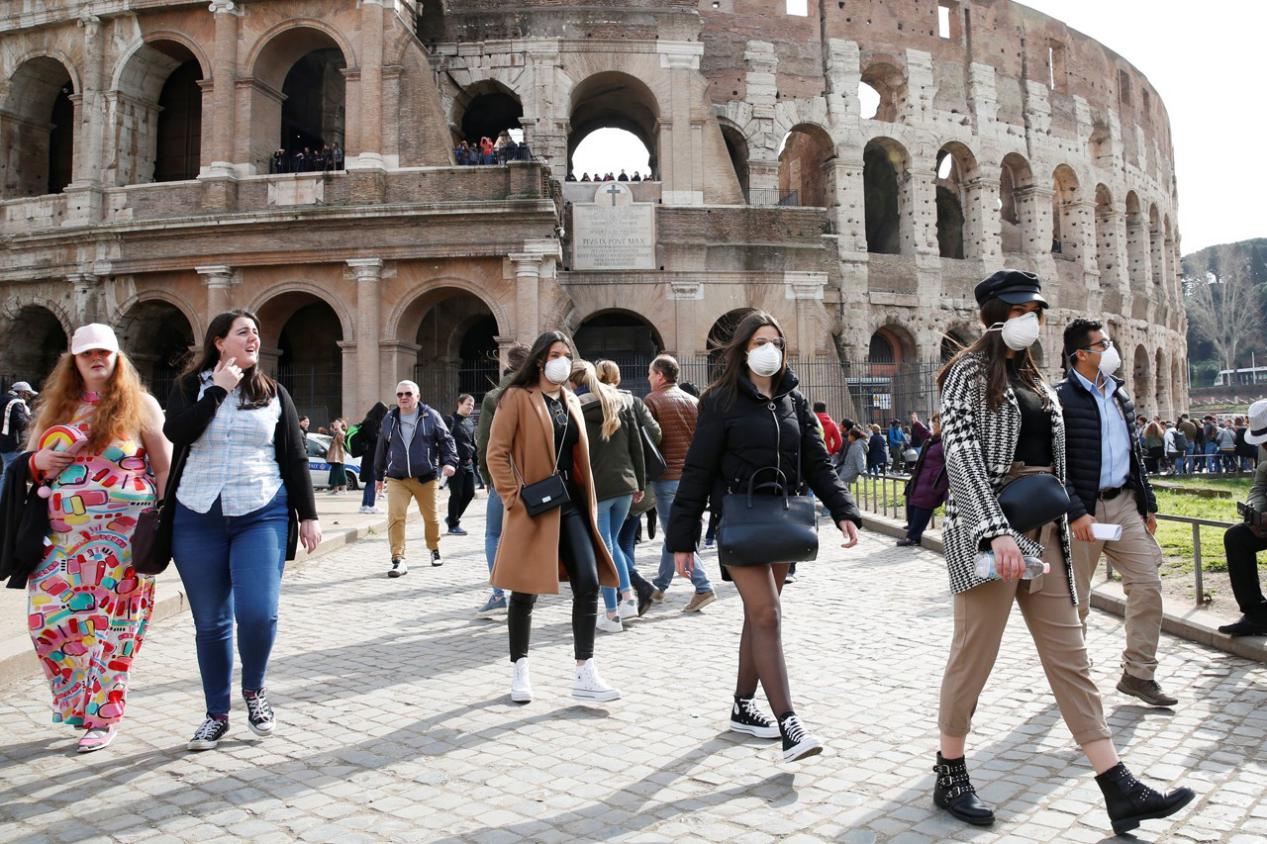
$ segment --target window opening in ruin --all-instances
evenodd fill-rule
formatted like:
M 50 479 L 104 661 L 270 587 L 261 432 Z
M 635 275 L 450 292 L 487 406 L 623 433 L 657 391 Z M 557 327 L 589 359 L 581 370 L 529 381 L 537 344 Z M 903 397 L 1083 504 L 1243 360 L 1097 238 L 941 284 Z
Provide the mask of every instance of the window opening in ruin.
M 897 122 L 902 103 L 905 99 L 906 83 L 901 71 L 889 64 L 880 62 L 869 66 L 863 70 L 858 91 L 861 115 L 865 119 L 873 119 L 889 122 Z
M 1145 121 L 1151 121 L 1151 97 L 1147 89 L 1141 89 L 1141 94 L 1143 114 Z
M 1146 291 L 1149 280 L 1145 271 L 1147 266 L 1149 249 L 1148 234 L 1138 195 L 1133 191 L 1129 191 L 1125 199 L 1128 266 L 1128 278 L 1130 289 L 1138 291 Z
M 962 175 L 954 155 L 944 149 L 939 152 L 935 198 L 939 257 L 961 259 L 965 257 L 964 229 L 965 221 L 963 200 Z
M 50 310 L 41 306 L 29 305 L 16 310 L 4 333 L 0 347 L 0 373 L 14 379 L 20 378 L 29 382 L 38 390 L 59 359 L 62 353 L 68 346 L 68 339 L 62 324 Z
M 8 80 L 7 94 L 0 103 L 0 151 L 0 199 L 37 196 L 49 193 L 58 193 L 72 181 L 75 134 L 74 104 L 70 98 L 75 94 L 71 77 L 65 66 L 55 59 L 42 56 L 24 61 Z
M 523 132 L 521 122 L 523 108 L 519 99 L 508 89 L 495 82 L 484 82 L 463 91 L 462 99 L 466 100 L 461 113 L 459 141 L 464 140 L 470 144 L 479 144 L 484 137 L 495 143 L 503 131 L 517 144 L 523 142 Z
M 621 388 L 644 396 L 650 389 L 645 376 L 652 360 L 665 349 L 662 338 L 653 325 L 639 314 L 622 310 L 609 310 L 592 314 L 584 319 L 574 336 L 578 352 L 583 359 L 593 362 L 603 359 L 613 360 L 621 369 Z
M 786 0 L 786 12 L 788 15 L 801 16 L 808 16 L 808 0 Z
M 284 101 L 282 105 L 281 136 L 281 148 L 292 156 L 306 150 L 315 155 L 325 147 L 344 146 L 345 84 L 343 73 L 345 66 L 342 52 L 336 48 L 324 48 L 309 52 L 298 60 L 287 73 L 283 87 Z
M 1051 248 L 1052 254 L 1058 254 L 1070 260 L 1076 260 L 1080 257 L 1080 246 L 1076 233 L 1076 205 L 1078 194 L 1078 182 L 1072 170 L 1066 165 L 1059 165 L 1054 174 L 1054 187 L 1052 199 L 1052 226 L 1053 236 Z
M 829 204 L 829 182 L 831 178 L 828 165 L 834 158 L 833 145 L 830 138 L 824 130 L 817 126 L 803 125 L 794 128 L 783 140 L 779 155 L 779 191 L 778 204 L 789 206 L 824 207 Z
M 1112 148 L 1110 130 L 1105 122 L 1097 120 L 1093 125 L 1093 130 L 1088 143 L 1090 156 L 1102 167 L 1107 167 L 1111 166 Z
M 956 16 L 957 4 L 946 0 L 940 0 L 938 7 L 938 34 L 941 39 L 954 40 L 958 39 L 957 27 L 958 21 Z
M 1131 95 L 1131 83 L 1129 73 L 1124 69 L 1119 69 L 1118 76 L 1119 97 L 1121 104 L 1127 106 L 1131 105 L 1132 100 Z
M 872 253 L 901 254 L 901 199 L 899 193 L 898 167 L 894 163 L 895 154 L 881 144 L 872 143 L 864 150 L 864 203 L 867 250 Z
M 1051 41 L 1048 45 L 1048 62 L 1049 88 L 1054 91 L 1064 92 L 1067 82 L 1066 47 L 1058 41 Z
M 46 193 L 51 194 L 61 193 L 73 178 L 74 112 L 74 107 L 70 98 L 72 91 L 70 84 L 61 87 L 54 101 L 49 132 L 48 149 L 48 180 Z
M 428 403 L 446 415 L 452 412 L 458 394 L 467 393 L 475 397 L 477 405 L 501 377 L 497 343 L 498 327 L 496 319 L 483 301 L 472 294 L 450 288 L 433 295 L 430 300 L 432 304 L 423 316 L 413 339 L 419 348 L 412 376 Z
M 858 88 L 858 95 L 860 103 L 860 116 L 864 119 L 875 119 L 879 111 L 882 100 L 881 94 L 872 85 L 860 81 Z
M 652 180 L 650 161 L 650 152 L 638 136 L 626 130 L 614 128 L 602 128 L 591 132 L 576 147 L 572 155 L 569 178 L 574 176 L 577 181 L 588 175 L 590 181 L 603 181 L 609 176 L 618 180 L 622 171 L 630 181 L 636 176 L 641 180 Z
M 752 204 L 772 204 L 767 202 L 753 203 L 753 198 L 750 193 L 750 185 L 747 141 L 740 130 L 730 125 L 721 125 L 721 133 L 739 186 L 747 201 Z
M 173 71 L 164 84 L 158 101 L 159 109 L 156 134 L 156 149 L 154 167 L 154 181 L 161 182 L 193 179 L 198 175 L 200 168 L 202 109 L 201 69 L 197 60 L 191 58 Z

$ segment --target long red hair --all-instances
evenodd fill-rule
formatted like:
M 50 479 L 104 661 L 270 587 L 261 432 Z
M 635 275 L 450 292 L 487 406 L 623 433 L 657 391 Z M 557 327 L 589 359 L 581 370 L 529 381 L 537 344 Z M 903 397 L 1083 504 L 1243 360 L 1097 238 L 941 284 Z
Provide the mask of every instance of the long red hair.
M 111 441 L 136 437 L 140 434 L 145 414 L 144 399 L 148 395 L 134 366 L 123 352 L 118 352 L 113 374 L 102 389 L 100 399 L 88 420 L 89 434 L 85 447 L 89 453 L 100 453 Z M 74 355 L 68 352 L 63 354 L 47 379 L 35 404 L 36 421 L 31 430 L 29 448 L 35 451 L 42 433 L 54 425 L 71 423 L 82 401 L 86 387 L 76 364 Z

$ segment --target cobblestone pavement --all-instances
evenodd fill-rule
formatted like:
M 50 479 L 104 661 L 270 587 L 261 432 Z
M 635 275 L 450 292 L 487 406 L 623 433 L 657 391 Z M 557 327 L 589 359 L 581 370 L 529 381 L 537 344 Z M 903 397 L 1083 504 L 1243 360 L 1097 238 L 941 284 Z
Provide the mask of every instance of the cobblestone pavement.
M 991 830 L 968 829 L 935 811 L 930 802 L 937 691 L 951 626 L 945 574 L 936 554 L 892 548 L 891 540 L 869 535 L 858 550 L 841 551 L 834 532 L 824 533 L 825 553 L 786 593 L 784 633 L 797 709 L 829 746 L 822 756 L 791 766 L 775 761 L 775 744 L 726 733 L 741 609 L 732 586 L 718 583 L 719 600 L 698 616 L 681 614 L 690 589 L 677 583 L 666 600 L 621 634 L 599 634 L 597 654 L 606 678 L 625 692 L 625 699 L 607 705 L 580 705 L 568 695 L 572 662 L 567 596 L 538 603 L 532 655 L 536 701 L 526 706 L 511 705 L 504 621 L 475 620 L 472 611 L 484 597 L 483 518 L 468 518 L 470 538 L 444 538 L 445 565 L 435 570 L 421 561 L 419 528 L 410 528 L 416 566 L 399 581 L 385 578 L 386 544 L 380 535 L 337 551 L 287 577 L 269 688 L 280 718 L 277 736 L 259 741 L 247 731 L 239 700 L 229 736 L 219 750 L 193 755 L 182 747 L 203 716 L 189 615 L 156 623 L 135 666 L 128 716 L 117 742 L 104 752 L 77 757 L 71 730 L 49 724 L 46 688 L 36 679 L 0 690 L 0 840 L 14 842 L 422 841 L 937 841 L 1096 841 L 1110 834 L 1098 789 L 1056 711 L 1021 619 L 1015 616 L 981 709 L 968 757 L 985 798 L 998 802 L 1000 822 Z M 1267 668 L 1169 638 L 1163 642 L 1162 680 L 1183 702 L 1174 713 L 1139 707 L 1113 691 L 1122 633 L 1119 620 L 1093 612 L 1090 642 L 1112 725 L 1126 762 L 1152 782 L 1190 784 L 1200 798 L 1173 820 L 1146 822 L 1141 840 L 1262 842 L 1267 831 Z M 659 541 L 638 546 L 644 572 L 658 555 Z

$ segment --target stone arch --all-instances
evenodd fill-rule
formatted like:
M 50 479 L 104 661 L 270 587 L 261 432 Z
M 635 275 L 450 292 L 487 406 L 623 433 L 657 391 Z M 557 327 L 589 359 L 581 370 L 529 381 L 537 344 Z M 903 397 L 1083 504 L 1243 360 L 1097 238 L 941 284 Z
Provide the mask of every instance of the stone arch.
M 1148 352 L 1145 346 L 1142 344 L 1136 347 L 1132 360 L 1131 385 L 1133 394 L 1136 400 L 1137 413 L 1151 417 L 1156 410 L 1148 407 L 1153 400 L 1153 393 L 1152 380 L 1150 376 L 1151 368 Z
M 499 380 L 498 339 L 509 331 L 509 324 L 495 301 L 489 301 L 477 286 L 461 280 L 445 278 L 430 280 L 412 296 L 402 300 L 388 318 L 387 335 L 403 351 L 397 363 L 398 377 L 409 377 L 418 383 L 424 400 L 447 414 L 453 409 L 449 406 L 460 393 L 471 393 L 479 400 Z
M 437 302 L 459 293 L 467 293 L 479 299 L 497 321 L 499 336 L 508 336 L 512 327 L 512 320 L 498 299 L 489 297 L 481 285 L 466 279 L 454 276 L 442 276 L 431 279 L 412 291 L 410 296 L 403 297 L 389 314 L 385 323 L 384 336 L 395 342 L 410 342 L 424 313 Z
M 521 120 L 524 114 L 524 107 L 520 96 L 513 88 L 498 80 L 489 78 L 476 81 L 462 88 L 454 98 L 451 125 L 455 139 L 459 141 L 478 142 L 483 135 L 495 140 L 502 131 L 523 131 Z
M 207 315 L 205 320 L 201 311 L 183 297 L 162 288 L 157 287 L 140 291 L 120 302 L 114 310 L 116 327 L 121 327 L 121 321 L 128 312 L 140 305 L 149 302 L 161 302 L 172 306 L 178 311 L 191 328 L 195 343 L 201 343 L 210 320 L 215 314 Z
M 343 367 L 343 347 L 353 342 L 351 323 L 342 302 L 317 285 L 306 282 L 290 282 L 273 286 L 264 291 L 251 308 L 259 316 L 262 342 L 261 363 L 290 393 L 299 414 L 310 416 L 314 430 L 342 413 L 344 401 Z
M 48 52 L 32 55 L 21 61 L 7 81 L 5 98 L 0 109 L 0 199 L 36 196 L 59 193 L 74 179 L 77 109 L 72 97 L 81 91 L 71 63 Z
M 1081 245 L 1078 233 L 1078 219 L 1075 205 L 1080 197 L 1078 178 L 1072 167 L 1066 164 L 1059 164 L 1053 172 L 1052 221 L 1052 237 L 1051 252 L 1075 260 L 1081 259 Z
M 250 160 L 258 172 L 267 172 L 272 153 L 280 148 L 292 153 L 324 145 L 345 146 L 346 91 L 345 74 L 356 65 L 354 51 L 342 32 L 321 21 L 306 18 L 289 20 L 273 28 L 259 38 L 248 57 L 246 65 L 251 69 Z
M 1126 194 L 1125 204 L 1129 285 L 1130 289 L 1138 293 L 1143 293 L 1147 291 L 1149 272 L 1149 234 L 1138 193 L 1132 190 Z
M 864 86 L 874 91 L 878 100 L 874 115 L 867 116 L 865 106 L 861 117 L 865 119 L 872 119 L 885 122 L 897 122 L 903 112 L 907 97 L 908 85 L 904 72 L 894 64 L 884 61 L 873 61 L 863 68 L 859 83 L 859 97 L 860 103 L 867 98 Z
M 752 204 L 750 193 L 750 175 L 749 160 L 750 156 L 748 140 L 743 130 L 736 123 L 724 118 L 719 118 L 718 121 L 724 144 L 741 191 L 746 201 Z
M 834 180 L 830 165 L 835 158 L 834 145 L 829 133 L 821 125 L 810 123 L 799 123 L 794 126 L 783 139 L 779 154 L 779 204 L 812 207 L 826 207 L 832 204 L 830 200 L 834 193 Z
M 1023 254 L 1039 252 L 1037 241 L 1037 221 L 1034 217 L 1032 203 L 1025 203 L 1026 196 L 1033 191 L 1035 183 L 1032 169 L 1027 159 L 1017 152 L 1010 152 L 1003 157 L 1000 166 L 1000 231 L 1003 254 Z
M 116 327 L 120 344 L 134 364 L 150 392 L 161 404 L 165 404 L 172 388 L 195 346 L 203 338 L 195 333 L 196 325 L 181 306 L 172 303 L 166 295 L 134 296 L 126 308 L 121 308 Z
M 338 320 L 342 341 L 355 342 L 355 321 L 345 302 L 341 298 L 331 295 L 326 288 L 314 282 L 302 280 L 293 280 L 270 286 L 262 291 L 248 308 L 259 316 L 261 324 L 261 336 L 265 346 L 275 346 L 281 330 L 280 325 L 290 318 L 298 308 L 304 306 L 314 299 L 330 307 Z
M 161 30 L 146 33 L 124 51 L 114 68 L 111 83 L 111 90 L 123 90 L 129 83 L 129 76 L 135 72 L 136 68 L 132 66 L 136 56 L 148 49 L 162 49 L 161 45 L 167 41 L 184 48 L 198 63 L 202 79 L 211 80 L 212 66 L 204 50 L 198 42 L 185 34 L 174 30 Z M 142 83 L 137 83 L 133 79 L 133 87 L 143 88 L 147 87 Z
M 118 95 L 113 101 L 111 120 L 115 137 L 131 137 L 131 142 L 115 150 L 112 181 L 120 185 L 196 178 L 200 168 L 202 121 L 202 91 L 199 83 L 207 78 L 206 57 L 186 44 L 186 38 L 160 38 L 151 36 L 133 46 L 116 67 L 113 86 Z
M 627 73 L 609 70 L 596 73 L 584 79 L 572 89 L 569 110 L 568 151 L 567 156 L 569 172 L 578 145 L 592 132 L 605 128 L 619 129 L 632 133 L 648 151 L 648 162 L 652 180 L 659 179 L 658 152 L 660 109 L 656 96 L 643 81 Z
M 905 185 L 905 176 L 909 168 L 910 157 L 904 146 L 892 139 L 881 137 L 870 140 L 864 148 L 863 169 L 865 225 L 868 252 L 888 254 L 909 254 L 913 252 L 911 216 L 913 212 Z
M 6 318 L 0 349 L 0 376 L 8 381 L 27 380 L 38 389 L 60 358 L 68 349 L 72 324 L 61 309 L 50 303 L 30 301 L 15 306 L 10 317 Z
M 980 219 L 979 208 L 969 207 L 966 184 L 977 176 L 977 161 L 970 149 L 961 142 L 952 141 L 943 145 L 936 155 L 935 199 L 937 235 L 940 257 L 953 258 L 978 257 L 980 253 L 980 233 L 984 230 L 985 220 Z
M 592 362 L 602 359 L 611 359 L 621 367 L 623 388 L 639 393 L 649 391 L 646 374 L 651 361 L 666 348 L 661 333 L 644 315 L 631 310 L 620 308 L 607 308 L 595 311 L 578 320 L 573 339 L 581 357 Z

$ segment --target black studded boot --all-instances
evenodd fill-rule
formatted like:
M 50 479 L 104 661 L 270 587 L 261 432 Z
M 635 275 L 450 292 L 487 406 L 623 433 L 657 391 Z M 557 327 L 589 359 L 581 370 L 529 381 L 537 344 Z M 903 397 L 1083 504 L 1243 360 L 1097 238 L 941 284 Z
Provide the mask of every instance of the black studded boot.
M 950 761 L 946 759 L 938 752 L 937 763 L 933 769 L 937 776 L 934 792 L 934 803 L 957 818 L 970 824 L 978 826 L 988 826 L 993 824 L 995 818 L 993 808 L 978 797 L 970 780 L 964 756 Z
M 1095 778 L 1104 795 L 1114 834 L 1123 834 L 1138 827 L 1143 820 L 1164 818 L 1174 814 L 1190 802 L 1196 794 L 1188 787 L 1180 787 L 1166 794 L 1162 794 L 1137 780 L 1121 762 L 1114 767 Z

